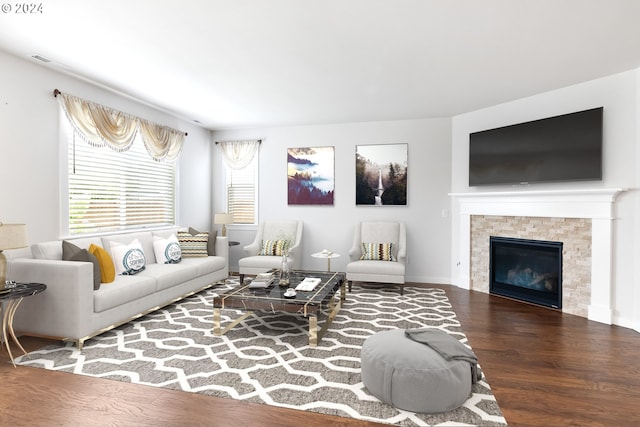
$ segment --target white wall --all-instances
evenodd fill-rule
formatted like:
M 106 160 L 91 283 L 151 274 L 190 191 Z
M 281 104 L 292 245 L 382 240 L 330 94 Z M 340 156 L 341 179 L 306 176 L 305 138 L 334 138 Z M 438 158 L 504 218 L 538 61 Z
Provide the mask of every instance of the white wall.
M 361 220 L 400 220 L 406 223 L 408 235 L 408 252 L 407 281 L 432 283 L 450 283 L 450 217 L 443 218 L 442 211 L 451 209 L 448 194 L 450 187 L 450 119 L 431 119 L 310 126 L 289 127 L 213 132 L 214 141 L 257 138 L 263 139 L 260 150 L 260 184 L 259 219 L 280 218 L 299 218 L 304 220 L 303 247 L 303 268 L 326 269 L 326 261 L 310 257 L 310 254 L 326 248 L 342 255 L 332 261 L 332 269 L 344 270 L 348 261 L 348 251 L 351 247 L 354 224 Z M 388 144 L 408 143 L 408 206 L 355 206 L 355 145 Z M 287 147 L 335 146 L 335 194 L 333 206 L 287 206 Z M 229 230 L 230 239 L 240 241 L 241 245 L 231 248 L 231 266 L 237 268 L 237 259 L 245 255 L 241 246 L 253 240 L 255 229 L 232 226 Z M 214 149 L 214 182 L 223 182 L 223 165 L 219 150 Z M 216 185 L 214 199 L 214 211 L 225 211 L 224 190 Z
M 178 223 L 208 230 L 211 222 L 210 132 L 155 109 L 83 81 L 57 72 L 40 65 L 0 52 L 0 178 L 3 183 L 2 199 L 0 203 L 0 221 L 8 223 L 26 223 L 30 242 L 56 239 L 60 237 L 59 130 L 59 105 L 52 91 L 56 89 L 135 115 L 188 132 L 179 165 L 179 190 Z
M 640 98 L 638 94 L 639 71 L 635 70 L 592 81 L 458 116 L 452 119 L 452 193 L 487 191 L 503 191 L 590 188 L 623 188 L 630 189 L 617 198 L 614 226 L 614 270 L 612 303 L 614 311 L 614 323 L 640 330 L 640 292 L 636 290 L 639 285 L 640 269 L 636 266 L 639 252 L 640 199 L 635 190 L 640 182 L 640 177 L 637 171 L 640 164 L 638 151 L 638 105 Z M 512 186 L 468 187 L 468 133 L 600 106 L 604 106 L 604 148 L 603 181 L 597 182 L 565 183 Z M 451 274 L 453 282 L 457 283 L 460 276 L 458 262 L 466 257 L 459 252 L 458 215 L 454 204 L 452 235 L 453 240 Z

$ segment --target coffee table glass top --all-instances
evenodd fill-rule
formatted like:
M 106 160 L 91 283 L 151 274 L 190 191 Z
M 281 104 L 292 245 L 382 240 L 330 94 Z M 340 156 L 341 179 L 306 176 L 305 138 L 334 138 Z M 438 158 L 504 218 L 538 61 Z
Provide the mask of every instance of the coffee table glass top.
M 214 298 L 214 307 L 224 308 L 238 307 L 237 302 L 243 300 L 256 302 L 260 301 L 269 304 L 276 304 L 281 308 L 288 305 L 294 306 L 307 305 L 315 306 L 320 305 L 332 298 L 343 283 L 345 279 L 345 273 L 306 271 L 292 271 L 290 278 L 290 282 L 288 286 L 279 286 L 277 278 L 273 284 L 266 288 L 249 288 L 249 282 L 235 287 L 231 289 L 221 291 L 218 297 Z M 283 296 L 288 288 L 294 288 L 307 277 L 316 277 L 322 280 L 312 291 L 296 291 L 296 295 L 291 298 Z

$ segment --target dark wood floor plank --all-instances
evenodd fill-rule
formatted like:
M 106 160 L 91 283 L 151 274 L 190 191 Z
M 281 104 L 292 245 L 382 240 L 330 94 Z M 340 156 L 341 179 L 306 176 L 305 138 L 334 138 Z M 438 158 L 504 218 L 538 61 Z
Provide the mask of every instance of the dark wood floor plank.
M 445 290 L 503 412 L 510 426 L 640 426 L 640 334 L 629 329 L 601 324 L 551 310 L 445 285 L 412 285 L 438 287 Z M 106 425 L 121 426 L 300 426 L 383 426 L 375 423 L 249 403 L 202 395 L 26 367 L 12 368 L 5 350 L 0 352 L 0 373 L 3 391 L 0 395 L 0 425 L 25 426 L 77 425 L 90 426 Z M 43 339 L 24 337 L 20 339 L 28 352 L 50 342 Z

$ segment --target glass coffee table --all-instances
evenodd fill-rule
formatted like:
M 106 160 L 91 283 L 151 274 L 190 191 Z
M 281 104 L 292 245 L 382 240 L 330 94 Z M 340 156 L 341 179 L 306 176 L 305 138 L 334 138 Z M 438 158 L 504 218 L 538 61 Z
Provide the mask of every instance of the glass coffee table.
M 333 273 L 309 271 L 295 271 L 291 273 L 289 286 L 283 287 L 279 286 L 277 279 L 269 288 L 249 288 L 249 282 L 239 284 L 231 289 L 223 291 L 213 299 L 213 333 L 217 336 L 221 336 L 252 314 L 254 310 L 263 310 L 284 312 L 294 315 L 301 315 L 309 319 L 309 346 L 316 346 L 332 322 L 345 300 L 345 290 L 346 278 L 345 273 Z M 289 298 L 284 296 L 286 288 L 294 288 L 307 277 L 315 277 L 321 279 L 320 283 L 311 291 L 298 291 L 294 297 Z M 240 317 L 234 320 L 222 330 L 221 323 L 221 311 L 225 309 L 232 309 L 246 311 Z M 318 330 L 318 314 L 326 309 L 328 312 L 327 318 L 319 332 Z M 335 296 L 339 288 L 340 297 Z

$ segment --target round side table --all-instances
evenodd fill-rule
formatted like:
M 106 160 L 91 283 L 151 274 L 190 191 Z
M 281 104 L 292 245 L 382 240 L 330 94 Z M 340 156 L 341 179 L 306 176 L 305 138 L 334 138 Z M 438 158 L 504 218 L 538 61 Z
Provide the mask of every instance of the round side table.
M 30 296 L 43 292 L 46 288 L 46 284 L 36 283 L 13 283 L 7 284 L 5 289 L 0 290 L 0 310 L 2 313 L 2 323 L 1 338 L 4 342 L 12 363 L 14 367 L 16 367 L 14 359 L 10 348 L 9 335 L 26 356 L 27 353 L 18 340 L 13 329 L 13 320 L 18 307 L 24 298 Z
M 317 258 L 323 258 L 327 259 L 327 272 L 331 272 L 331 259 L 340 257 L 342 255 L 333 252 L 327 251 L 322 251 L 315 253 L 311 254 L 312 257 Z

